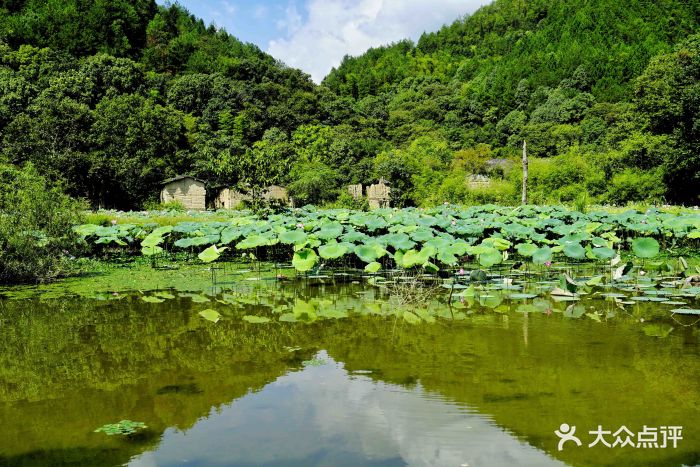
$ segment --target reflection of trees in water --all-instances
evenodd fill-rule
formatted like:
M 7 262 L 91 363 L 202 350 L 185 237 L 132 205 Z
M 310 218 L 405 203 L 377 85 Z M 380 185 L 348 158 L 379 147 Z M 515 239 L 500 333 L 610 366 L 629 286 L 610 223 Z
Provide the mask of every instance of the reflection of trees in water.
M 237 318 L 249 312 L 285 312 L 302 303 L 348 311 L 381 312 L 381 303 L 366 297 L 359 298 L 352 288 L 338 296 L 330 287 L 316 286 L 303 291 L 231 294 L 228 304 L 195 304 L 183 299 L 148 305 L 136 297 L 104 302 L 80 300 L 5 302 L 0 338 L 0 388 L 0 416 L 0 455 L 29 453 L 42 446 L 47 452 L 67 446 L 80 446 L 86 456 L 103 456 L 110 447 L 120 454 L 138 452 L 159 442 L 159 434 L 171 426 L 185 431 L 216 408 L 266 385 L 322 348 L 349 370 L 372 370 L 371 378 L 410 387 L 419 381 L 424 388 L 492 415 L 497 423 L 539 447 L 552 451 L 552 429 L 564 421 L 589 429 L 599 425 L 636 427 L 672 424 L 691 426 L 697 412 L 699 368 L 696 339 L 690 349 L 679 338 L 655 339 L 644 336 L 636 326 L 622 323 L 614 326 L 535 315 L 528 317 L 528 343 L 523 342 L 521 316 L 476 315 L 463 322 L 413 326 L 401 322 L 394 329 L 394 319 L 371 317 L 320 321 L 309 324 L 272 323 L 264 325 L 250 325 Z M 147 422 L 157 437 L 135 445 L 91 433 L 97 426 L 125 418 Z M 197 310 L 215 305 L 226 318 L 215 325 L 198 317 Z M 684 448 L 699 444 L 690 431 Z M 663 451 L 644 452 L 644 456 L 664 455 Z

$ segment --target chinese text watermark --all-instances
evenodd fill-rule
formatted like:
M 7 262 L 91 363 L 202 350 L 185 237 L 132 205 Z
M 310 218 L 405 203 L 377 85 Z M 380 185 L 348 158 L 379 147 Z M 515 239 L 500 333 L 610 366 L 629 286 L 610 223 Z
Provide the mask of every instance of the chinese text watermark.
M 616 431 L 606 430 L 599 424 L 597 429 L 588 432 L 591 442 L 586 445 L 590 448 L 598 445 L 610 448 L 622 448 L 627 447 L 649 449 L 660 449 L 669 447 L 676 448 L 678 441 L 682 440 L 682 426 L 671 426 L 649 427 L 644 425 L 642 430 L 635 433 L 622 424 Z M 554 433 L 559 437 L 558 450 L 562 451 L 566 445 L 572 447 L 579 447 L 584 444 L 576 434 L 576 427 L 563 423 Z

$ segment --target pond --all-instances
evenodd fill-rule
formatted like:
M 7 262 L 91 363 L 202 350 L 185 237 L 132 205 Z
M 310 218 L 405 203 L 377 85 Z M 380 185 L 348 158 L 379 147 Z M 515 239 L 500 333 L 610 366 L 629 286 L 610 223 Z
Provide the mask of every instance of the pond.
M 414 324 L 385 311 L 397 305 L 386 292 L 361 282 L 321 279 L 293 281 L 239 281 L 209 289 L 110 293 L 88 297 L 27 294 L 25 298 L 0 300 L 0 465 L 264 466 L 327 466 L 692 465 L 700 463 L 700 331 L 692 316 L 657 316 L 655 302 L 637 301 L 610 320 L 616 304 L 597 295 L 579 301 L 575 310 L 570 303 L 525 296 L 492 306 L 484 301 L 432 299 L 424 305 L 436 318 Z M 615 432 L 623 426 L 634 434 L 634 445 L 607 447 L 601 442 L 589 447 L 599 426 L 612 432 L 603 438 L 612 446 Z M 129 435 L 108 435 L 95 429 L 122 420 L 141 422 L 147 426 Z M 636 448 L 638 433 L 647 427 L 667 436 L 667 447 Z M 582 446 L 567 441 L 559 451 L 561 424 L 574 425 Z M 673 440 L 667 427 L 682 427 L 682 439 Z M 599 311 L 599 320 L 584 316 Z

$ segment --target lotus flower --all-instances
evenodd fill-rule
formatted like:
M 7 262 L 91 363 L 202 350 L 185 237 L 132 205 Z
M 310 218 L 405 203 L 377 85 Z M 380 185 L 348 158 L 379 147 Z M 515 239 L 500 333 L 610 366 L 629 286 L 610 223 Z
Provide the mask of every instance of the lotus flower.
M 117 221 L 118 220 L 115 219 L 111 220 L 111 224 L 114 225 L 118 224 L 117 223 Z
M 551 267 L 552 262 L 550 261 L 546 261 L 545 264 L 546 267 Z
M 457 272 L 457 275 L 464 275 L 465 273 L 464 269 L 463 268 L 459 268 L 461 269 Z

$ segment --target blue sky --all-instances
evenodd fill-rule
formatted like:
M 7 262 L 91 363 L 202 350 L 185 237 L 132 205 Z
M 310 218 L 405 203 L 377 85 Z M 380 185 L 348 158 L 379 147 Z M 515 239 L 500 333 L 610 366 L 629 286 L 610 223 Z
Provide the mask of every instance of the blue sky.
M 266 0 L 256 1 L 234 0 L 178 0 L 180 4 L 207 23 L 213 23 L 244 41 L 255 43 L 263 50 L 291 66 L 299 68 L 310 74 L 317 83 L 334 67 L 338 65 L 344 55 L 359 55 L 369 48 L 408 38 L 416 40 L 423 31 L 433 31 L 467 13 L 472 13 L 480 6 L 491 2 L 487 0 Z M 166 0 L 156 0 L 161 4 L 166 4 Z

